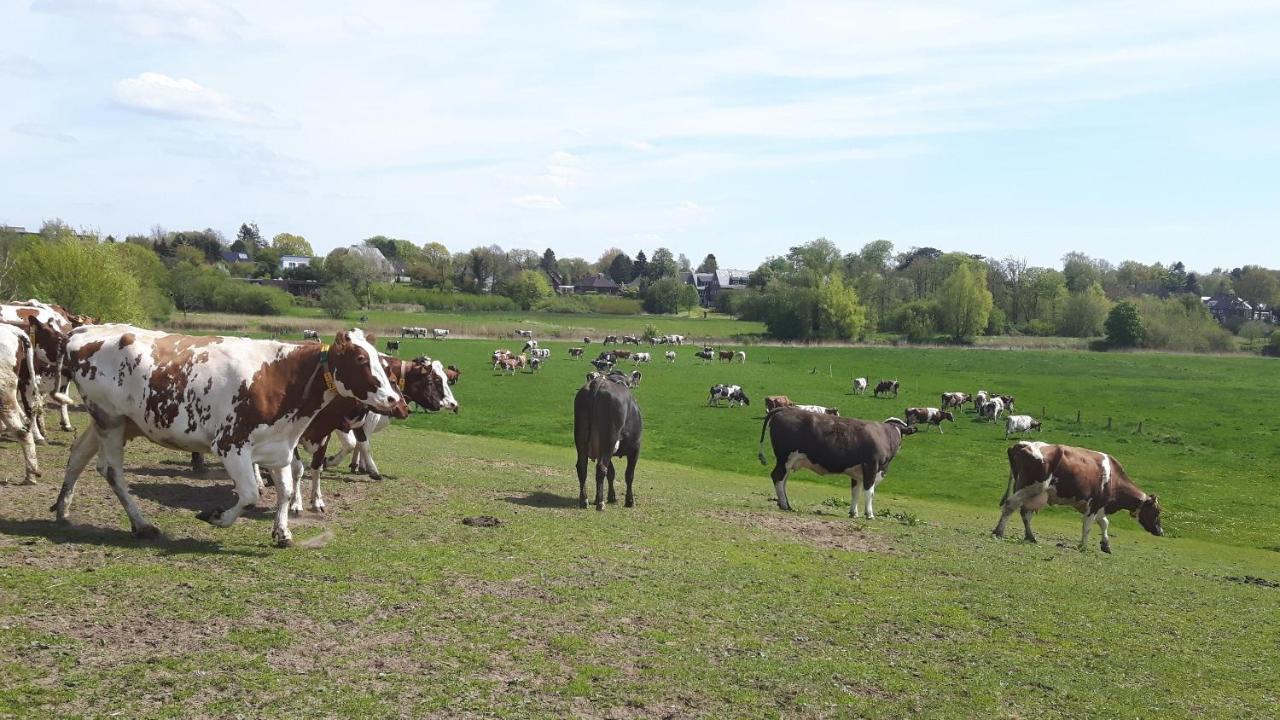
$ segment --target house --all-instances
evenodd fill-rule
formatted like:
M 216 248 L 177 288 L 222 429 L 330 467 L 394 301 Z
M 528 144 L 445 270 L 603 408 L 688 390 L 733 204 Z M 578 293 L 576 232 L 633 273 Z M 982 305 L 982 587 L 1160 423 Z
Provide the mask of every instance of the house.
M 715 305 L 718 296 L 721 292 L 745 289 L 749 281 L 750 273 L 745 271 L 726 269 L 705 273 L 681 272 L 682 281 L 695 287 L 698 292 L 701 306 L 708 307 Z
M 590 293 L 607 294 L 612 295 L 617 294 L 620 290 L 620 286 L 610 278 L 603 274 L 598 273 L 594 275 L 580 280 L 574 285 L 574 290 L 576 294 Z
M 241 251 L 225 250 L 220 253 L 221 261 L 229 265 L 240 263 L 248 263 L 253 262 L 247 253 Z
M 285 255 L 280 258 L 280 266 L 281 270 L 290 270 L 302 267 L 308 267 L 315 258 L 307 256 L 301 256 Z
M 1233 295 L 1222 293 L 1217 295 L 1208 297 L 1201 297 L 1202 302 L 1213 318 L 1221 324 L 1236 327 L 1241 324 L 1253 320 L 1257 320 L 1265 322 L 1274 322 L 1274 316 L 1273 311 L 1264 304 L 1260 303 L 1255 307 L 1243 299 Z
M 699 296 L 699 301 L 702 306 L 708 306 L 712 303 L 708 298 L 711 286 L 714 280 L 714 273 L 695 273 L 687 271 L 682 271 L 680 275 L 682 281 L 686 284 L 693 285 L 698 292 Z

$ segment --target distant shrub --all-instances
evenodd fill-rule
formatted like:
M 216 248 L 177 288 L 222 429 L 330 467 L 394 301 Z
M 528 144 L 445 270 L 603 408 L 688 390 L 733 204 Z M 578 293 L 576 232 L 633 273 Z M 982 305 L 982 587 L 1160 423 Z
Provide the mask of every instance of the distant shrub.
M 210 306 L 204 309 L 215 311 L 259 315 L 284 315 L 292 305 L 292 297 L 287 293 L 277 288 L 233 280 L 229 280 L 214 289 L 210 302 Z
M 636 299 L 608 296 L 600 296 L 596 304 L 596 312 L 604 314 L 617 315 L 636 315 L 642 312 L 642 302 Z
M 565 314 L 580 314 L 593 312 L 593 304 L 589 302 L 583 296 L 568 295 L 564 296 L 555 296 L 544 299 L 535 304 L 533 309 L 537 311 Z
M 1056 324 L 1048 320 L 1040 319 L 1033 319 L 1024 324 L 1022 330 L 1023 334 L 1041 337 L 1047 337 L 1055 335 L 1056 331 Z
M 1204 352 L 1227 352 L 1235 349 L 1235 343 L 1232 335 L 1212 318 L 1197 297 L 1188 295 L 1163 299 L 1152 296 L 1138 298 L 1137 305 L 1145 331 L 1142 341 L 1142 347 L 1166 350 Z

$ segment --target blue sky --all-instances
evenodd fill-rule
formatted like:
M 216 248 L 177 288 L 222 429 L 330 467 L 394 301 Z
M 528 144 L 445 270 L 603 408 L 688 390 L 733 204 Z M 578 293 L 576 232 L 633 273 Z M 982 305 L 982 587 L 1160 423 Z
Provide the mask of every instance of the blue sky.
M 274 0 L 10 0 L 0 8 L 0 223 L 34 226 L 51 216 L 120 236 L 159 224 L 170 229 L 213 227 L 231 235 L 242 220 L 255 220 L 265 233 L 302 233 L 322 252 L 377 234 L 443 243 L 455 251 L 492 243 L 594 258 L 611 245 L 633 253 L 665 246 L 696 261 L 713 251 L 724 266 L 746 267 L 820 235 L 851 251 L 874 239 L 1052 264 L 1071 249 L 1118 260 L 1182 261 L 1199 270 L 1280 260 L 1280 2 L 919 2 L 542 3 Z

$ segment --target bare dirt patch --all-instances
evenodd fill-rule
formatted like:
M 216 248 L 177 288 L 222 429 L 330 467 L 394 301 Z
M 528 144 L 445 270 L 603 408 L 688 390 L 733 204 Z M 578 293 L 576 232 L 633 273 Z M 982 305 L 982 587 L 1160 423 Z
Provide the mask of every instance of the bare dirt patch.
M 894 550 L 883 538 L 848 520 L 831 519 L 795 514 L 770 514 L 741 511 L 719 511 L 708 514 L 717 519 L 746 527 L 772 532 L 817 547 L 869 553 L 889 553 Z

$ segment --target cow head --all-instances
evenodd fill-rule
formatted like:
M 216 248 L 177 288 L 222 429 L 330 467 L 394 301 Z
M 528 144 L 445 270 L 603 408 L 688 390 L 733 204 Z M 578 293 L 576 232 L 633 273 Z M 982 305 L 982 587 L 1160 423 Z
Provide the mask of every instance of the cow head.
M 36 357 L 41 361 L 55 366 L 62 356 L 68 341 L 68 336 L 59 330 L 51 323 L 44 323 L 32 316 L 27 318 L 28 332 Z
M 839 416 L 840 414 L 838 408 L 832 407 L 828 407 L 825 411 L 828 415 Z
M 461 373 L 460 369 L 453 365 L 450 365 L 445 367 L 445 372 L 449 386 L 455 385 Z
M 895 417 L 891 417 L 884 420 L 885 424 L 892 426 L 898 429 L 903 436 L 912 434 L 919 432 L 919 428 L 913 425 L 909 425 L 901 419 Z
M 743 390 L 739 390 L 737 394 L 739 402 L 743 405 L 750 405 L 749 399 Z
M 941 419 L 944 420 L 950 421 L 954 423 L 954 415 L 949 411 L 942 411 L 940 415 Z
M 328 352 L 325 369 L 332 375 L 332 389 L 340 395 L 352 398 L 380 412 L 399 418 L 408 417 L 408 408 L 403 397 L 390 379 L 372 342 L 360 329 L 355 330 L 339 332 Z
M 439 361 L 428 358 L 416 358 L 405 372 L 404 395 L 432 413 L 445 408 L 457 413 L 459 409 L 459 404 L 452 394 L 446 371 Z
M 1150 495 L 1142 502 L 1137 510 L 1132 513 L 1146 530 L 1155 536 L 1163 536 L 1163 531 L 1160 520 L 1161 508 L 1156 495 Z

